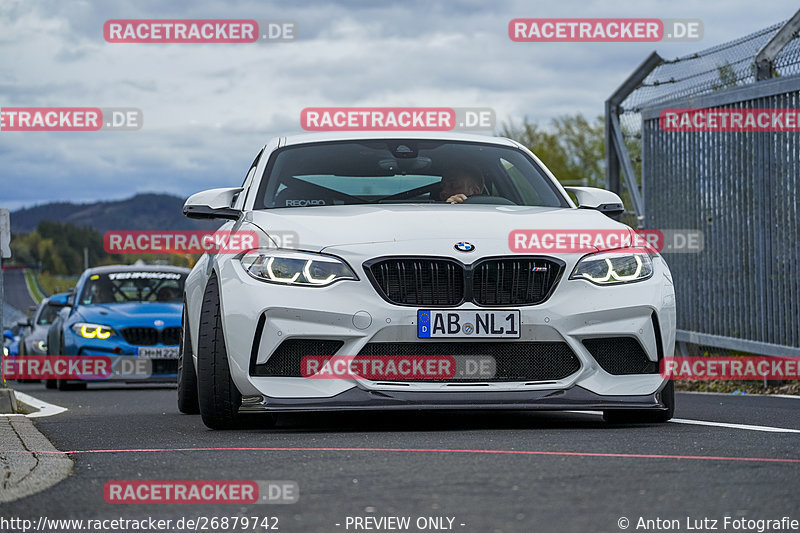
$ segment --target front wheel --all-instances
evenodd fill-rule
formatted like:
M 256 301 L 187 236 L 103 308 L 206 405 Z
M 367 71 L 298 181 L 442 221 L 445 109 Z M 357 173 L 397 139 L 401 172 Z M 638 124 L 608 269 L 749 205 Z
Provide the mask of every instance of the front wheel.
M 190 338 L 187 317 L 186 303 L 184 301 L 184 306 L 180 342 L 180 358 L 178 364 L 178 408 L 180 412 L 187 414 L 196 414 L 200 413 L 200 409 L 198 399 L 198 389 L 196 372 L 192 358 L 191 340 Z
M 199 409 L 204 424 L 211 429 L 228 429 L 237 427 L 242 421 L 238 411 L 242 401 L 241 395 L 231 378 L 222 324 L 218 282 L 215 272 L 209 280 L 203 299 L 200 319 L 197 352 L 197 374 Z
M 675 399 L 674 382 L 670 380 L 661 392 L 661 399 L 666 409 L 654 410 L 608 410 L 603 412 L 603 417 L 606 422 L 613 423 L 663 423 L 668 421 L 674 417 Z

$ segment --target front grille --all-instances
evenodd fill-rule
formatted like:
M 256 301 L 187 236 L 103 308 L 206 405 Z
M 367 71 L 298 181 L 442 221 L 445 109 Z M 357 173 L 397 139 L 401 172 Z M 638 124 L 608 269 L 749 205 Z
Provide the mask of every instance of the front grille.
M 250 374 L 254 376 L 273 377 L 302 377 L 301 370 L 301 360 L 307 356 L 332 356 L 339 350 L 344 343 L 337 340 L 295 339 L 287 339 L 281 343 L 275 351 L 265 363 L 252 366 Z
M 384 299 L 396 305 L 435 307 L 453 307 L 467 301 L 482 306 L 532 305 L 541 303 L 549 297 L 563 270 L 563 264 L 554 260 L 539 258 L 494 258 L 482 260 L 473 265 L 465 265 L 450 259 L 438 258 L 387 258 L 365 262 L 364 267 L 372 284 Z
M 656 362 L 650 361 L 640 343 L 634 337 L 609 337 L 607 338 L 596 338 L 583 340 L 583 344 L 602 368 L 611 375 L 647 374 L 653 374 L 658 373 L 658 366 Z
M 376 381 L 389 381 L 454 382 L 458 383 L 479 382 L 554 381 L 568 377 L 580 369 L 580 361 L 565 342 L 471 342 L 467 343 L 445 342 L 414 342 L 410 343 L 369 343 L 359 352 L 359 356 L 390 358 L 425 356 L 439 357 L 450 356 L 456 359 L 456 369 L 466 369 L 466 359 L 494 358 L 495 373 L 493 377 L 461 375 L 457 374 L 451 378 L 435 379 L 376 379 Z
M 406 305 L 443 306 L 456 306 L 462 302 L 464 291 L 464 272 L 462 266 L 452 261 L 437 259 L 389 259 L 373 264 L 369 268 L 374 284 L 384 298 L 391 302 Z
M 480 262 L 474 269 L 472 280 L 473 301 L 479 305 L 491 306 L 506 305 L 527 305 L 541 303 L 546 299 L 560 272 L 560 265 L 551 261 L 543 259 L 521 259 L 497 259 Z
M 167 345 L 179 345 L 180 343 L 181 330 L 180 327 L 169 327 L 162 330 L 161 335 L 161 343 Z
M 160 330 L 150 327 L 128 327 L 120 330 L 121 334 L 127 343 L 134 345 L 154 345 L 160 343 L 166 345 L 178 345 L 180 341 L 180 327 L 171 327 Z

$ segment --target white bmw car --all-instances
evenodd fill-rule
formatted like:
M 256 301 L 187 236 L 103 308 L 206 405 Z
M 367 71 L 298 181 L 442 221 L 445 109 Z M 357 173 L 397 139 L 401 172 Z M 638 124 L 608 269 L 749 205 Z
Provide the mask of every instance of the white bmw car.
M 621 242 L 620 247 L 528 252 L 514 248 L 513 234 L 536 232 L 633 232 L 612 218 L 624 210 L 618 195 L 597 188 L 563 188 L 536 156 L 514 140 L 491 137 L 435 133 L 311 133 L 272 139 L 257 155 L 241 186 L 200 192 L 187 199 L 183 212 L 189 217 L 225 219 L 219 230 L 256 232 L 259 241 L 252 250 L 203 255 L 186 280 L 178 397 L 180 411 L 199 414 L 210 428 L 236 427 L 245 413 L 378 409 L 478 409 L 601 410 L 608 421 L 666 421 L 674 415 L 674 385 L 659 373 L 659 361 L 673 353 L 675 338 L 675 305 L 672 277 L 659 253 Z

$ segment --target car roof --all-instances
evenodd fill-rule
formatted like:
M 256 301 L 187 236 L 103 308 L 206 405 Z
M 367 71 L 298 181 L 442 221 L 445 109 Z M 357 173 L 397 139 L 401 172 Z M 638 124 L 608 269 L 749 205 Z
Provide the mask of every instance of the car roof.
M 168 265 L 105 265 L 107 266 L 93 267 L 84 272 L 87 274 L 103 274 L 113 272 L 142 271 L 165 272 L 173 272 L 186 273 L 190 272 L 190 268 Z
M 456 132 L 404 131 L 388 131 L 332 132 L 318 132 L 288 135 L 284 137 L 281 146 L 285 146 L 330 141 L 359 140 L 398 139 L 413 140 L 437 140 L 471 142 L 499 145 L 499 146 L 518 147 L 518 143 L 510 139 L 488 135 L 472 134 Z

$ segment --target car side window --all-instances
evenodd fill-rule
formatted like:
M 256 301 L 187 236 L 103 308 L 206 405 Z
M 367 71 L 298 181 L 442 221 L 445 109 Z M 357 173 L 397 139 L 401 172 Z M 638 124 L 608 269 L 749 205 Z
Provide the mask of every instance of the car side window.
M 250 167 L 242 183 L 243 189 L 248 183 L 249 181 L 252 186 L 252 179 L 256 171 L 258 163 L 263 152 L 263 147 L 262 150 L 258 153 Z M 237 193 L 232 199 L 230 207 L 234 207 L 239 197 L 243 193 Z M 246 195 L 248 191 L 246 190 L 241 191 Z

